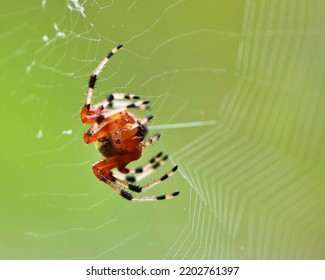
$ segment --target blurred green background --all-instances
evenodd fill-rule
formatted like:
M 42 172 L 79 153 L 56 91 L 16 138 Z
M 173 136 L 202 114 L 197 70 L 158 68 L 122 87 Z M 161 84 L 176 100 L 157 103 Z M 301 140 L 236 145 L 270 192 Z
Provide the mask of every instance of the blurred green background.
M 279 0 L 261 1 L 211 1 L 156 1 L 142 0 L 120 1 L 53 1 L 28 0 L 7 2 L 1 9 L 1 57 L 2 111 L 0 214 L 0 259 L 325 259 L 324 122 L 325 40 L 324 1 L 283 1 Z M 176 163 L 180 166 L 178 174 L 148 192 L 153 196 L 180 190 L 182 195 L 172 200 L 149 203 L 135 203 L 124 200 L 95 178 L 90 165 L 102 158 L 94 147 L 83 143 L 82 136 L 87 129 L 78 118 L 84 100 L 89 75 L 101 60 L 117 43 L 125 43 L 123 49 L 112 59 L 100 76 L 96 91 L 96 101 L 102 100 L 111 92 L 135 93 L 152 102 L 151 114 L 155 115 L 151 133 L 160 131 L 162 140 L 146 150 L 137 165 L 143 163 L 160 150 L 170 155 L 170 162 L 156 171 L 146 182 L 159 177 Z

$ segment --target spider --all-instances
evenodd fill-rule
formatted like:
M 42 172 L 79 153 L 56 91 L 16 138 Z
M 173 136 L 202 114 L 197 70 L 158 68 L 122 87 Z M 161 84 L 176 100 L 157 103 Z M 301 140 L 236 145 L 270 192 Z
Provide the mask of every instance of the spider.
M 97 178 L 105 183 L 109 186 L 118 194 L 124 198 L 131 201 L 155 201 L 159 200 L 170 199 L 178 195 L 179 191 L 168 194 L 156 196 L 136 196 L 131 193 L 141 193 L 157 185 L 174 174 L 177 169 L 177 165 L 159 179 L 143 186 L 135 185 L 134 183 L 152 173 L 155 169 L 164 164 L 168 157 L 161 152 L 152 158 L 148 163 L 141 167 L 131 168 L 125 168 L 129 163 L 140 158 L 143 149 L 159 139 L 161 134 L 155 134 L 151 137 L 147 139 L 144 137 L 148 134 L 147 124 L 154 117 L 149 115 L 141 119 L 127 110 L 131 108 L 146 109 L 149 101 L 141 101 L 139 96 L 131 94 L 115 93 L 109 94 L 105 100 L 95 105 L 91 105 L 91 101 L 97 77 L 111 57 L 122 47 L 121 43 L 111 50 L 90 76 L 85 103 L 81 111 L 81 119 L 83 123 L 91 124 L 90 129 L 84 134 L 83 138 L 86 144 L 95 142 L 99 151 L 105 158 L 97 162 L 92 165 L 93 172 Z M 112 172 L 115 167 L 120 173 Z

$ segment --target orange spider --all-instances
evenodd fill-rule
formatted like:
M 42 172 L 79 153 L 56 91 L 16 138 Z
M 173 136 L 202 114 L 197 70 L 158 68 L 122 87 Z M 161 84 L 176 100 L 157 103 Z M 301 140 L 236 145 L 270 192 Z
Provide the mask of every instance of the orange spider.
M 141 98 L 136 95 L 116 93 L 111 94 L 102 102 L 95 105 L 91 105 L 91 101 L 97 77 L 111 57 L 122 47 L 122 43 L 111 50 L 90 76 L 85 104 L 81 111 L 81 118 L 82 122 L 92 124 L 90 128 L 84 135 L 83 140 L 88 144 L 96 141 L 98 149 L 105 159 L 99 161 L 92 165 L 93 172 L 97 178 L 105 183 L 125 199 L 135 201 L 152 201 L 170 199 L 178 195 L 178 191 L 170 194 L 157 196 L 145 196 L 141 197 L 135 196 L 125 190 L 125 188 L 138 193 L 143 192 L 156 185 L 173 175 L 177 169 L 177 165 L 159 179 L 152 182 L 144 186 L 134 185 L 129 182 L 135 182 L 150 174 L 167 160 L 167 156 L 160 153 L 151 159 L 147 164 L 141 167 L 127 169 L 126 167 L 129 163 L 140 158 L 143 149 L 159 139 L 160 134 L 154 134 L 151 138 L 147 139 L 145 137 L 148 131 L 147 123 L 154 117 L 150 115 L 142 119 L 127 111 L 130 108 L 146 109 L 149 101 L 126 102 L 115 102 L 124 99 L 133 100 Z M 112 173 L 113 168 L 117 168 L 121 173 Z

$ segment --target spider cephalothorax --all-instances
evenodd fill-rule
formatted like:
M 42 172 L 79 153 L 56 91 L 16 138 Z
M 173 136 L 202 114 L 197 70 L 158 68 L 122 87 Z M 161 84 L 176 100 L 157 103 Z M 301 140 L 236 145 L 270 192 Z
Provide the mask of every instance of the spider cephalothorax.
M 143 192 L 156 185 L 173 175 L 177 169 L 177 165 L 160 178 L 144 186 L 132 184 L 150 174 L 167 160 L 167 156 L 160 152 L 145 165 L 141 167 L 131 168 L 125 168 L 129 163 L 140 158 L 143 149 L 159 139 L 160 134 L 155 134 L 147 140 L 146 136 L 148 132 L 147 124 L 154 117 L 150 115 L 141 119 L 127 110 L 131 108 L 146 109 L 149 101 L 132 101 L 140 99 L 138 95 L 115 93 L 111 94 L 102 102 L 95 105 L 91 105 L 91 101 L 97 77 L 108 61 L 123 45 L 119 45 L 109 52 L 109 53 L 90 76 L 85 104 L 81 111 L 81 118 L 82 122 L 91 124 L 90 128 L 84 135 L 84 140 L 87 144 L 96 142 L 99 151 L 105 158 L 92 166 L 94 173 L 98 179 L 104 182 L 125 199 L 135 201 L 153 201 L 173 198 L 180 193 L 176 192 L 166 195 L 137 197 L 124 189 L 128 189 L 133 192 Z M 112 173 L 114 168 L 118 169 L 119 173 Z M 128 102 L 122 102 L 126 100 L 131 100 Z

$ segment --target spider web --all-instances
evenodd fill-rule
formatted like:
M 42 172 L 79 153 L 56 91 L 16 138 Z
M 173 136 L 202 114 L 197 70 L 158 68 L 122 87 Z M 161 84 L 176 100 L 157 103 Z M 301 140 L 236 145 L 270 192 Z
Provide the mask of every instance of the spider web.
M 325 25 L 322 13 L 324 5 L 321 1 L 252 1 L 159 1 L 137 0 L 127 1 L 101 0 L 29 1 L 8 4 L 1 13 L 3 47 L 0 61 L 4 70 L 1 76 L 4 93 L 2 107 L 6 120 L 2 140 L 1 237 L 0 258 L 37 259 L 321 259 L 325 258 L 324 187 L 324 73 Z M 176 164 L 180 172 L 150 191 L 150 196 L 181 190 L 180 196 L 170 201 L 151 203 L 133 203 L 125 201 L 93 176 L 90 165 L 100 159 L 99 152 L 82 142 L 82 136 L 87 127 L 81 124 L 78 116 L 86 94 L 88 77 L 107 52 L 120 42 L 125 44 L 100 75 L 95 94 L 99 102 L 112 92 L 134 93 L 151 102 L 152 108 L 149 113 L 154 115 L 150 133 L 161 132 L 162 140 L 146 150 L 137 165 L 143 164 L 160 150 L 170 155 L 170 162 L 159 168 L 147 181 L 157 178 Z

